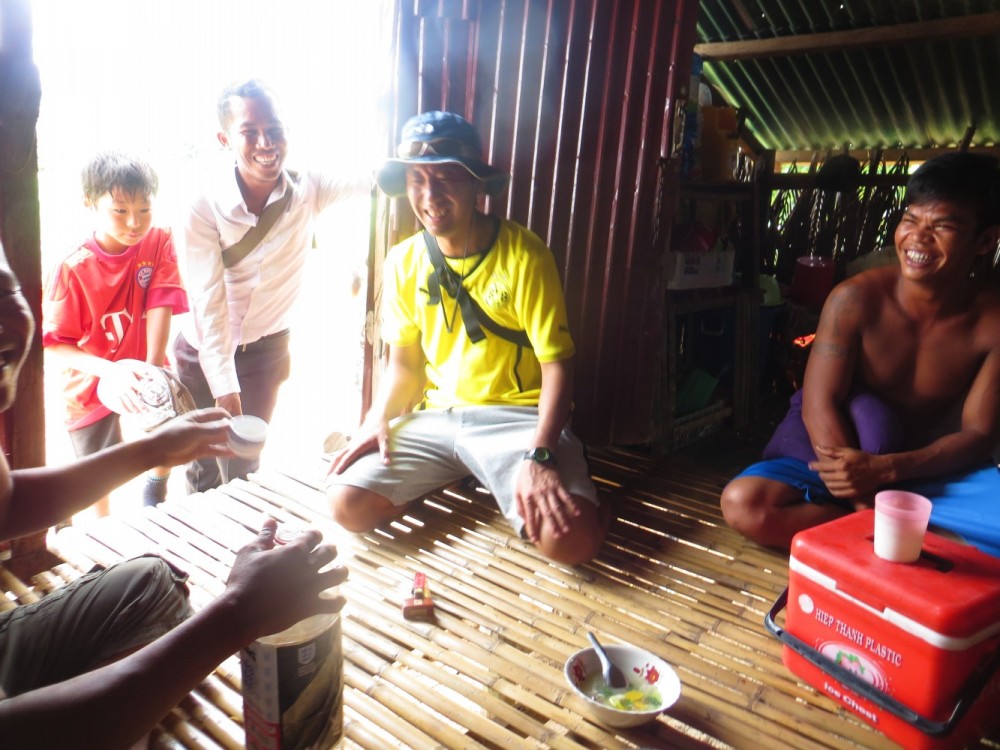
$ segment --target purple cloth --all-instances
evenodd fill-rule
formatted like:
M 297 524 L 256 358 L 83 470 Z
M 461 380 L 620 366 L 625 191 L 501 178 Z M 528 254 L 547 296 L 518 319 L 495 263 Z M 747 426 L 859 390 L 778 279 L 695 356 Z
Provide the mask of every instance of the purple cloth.
M 901 449 L 903 444 L 903 432 L 900 422 L 890 408 L 877 396 L 869 392 L 859 390 L 849 395 L 846 406 L 861 449 L 871 454 L 883 454 Z M 800 390 L 791 396 L 789 410 L 765 447 L 763 453 L 765 460 L 785 457 L 798 459 L 807 463 L 815 460 L 816 456 L 802 417 L 802 391 Z

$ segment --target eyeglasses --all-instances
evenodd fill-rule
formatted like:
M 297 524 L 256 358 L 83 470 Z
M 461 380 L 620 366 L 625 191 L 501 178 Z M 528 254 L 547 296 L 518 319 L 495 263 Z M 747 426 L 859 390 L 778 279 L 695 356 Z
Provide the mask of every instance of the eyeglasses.
M 418 141 L 414 140 L 401 142 L 397 150 L 397 155 L 402 158 L 412 158 L 430 155 L 465 158 L 480 161 L 482 157 L 477 149 L 461 141 L 450 139 L 440 139 L 432 141 Z

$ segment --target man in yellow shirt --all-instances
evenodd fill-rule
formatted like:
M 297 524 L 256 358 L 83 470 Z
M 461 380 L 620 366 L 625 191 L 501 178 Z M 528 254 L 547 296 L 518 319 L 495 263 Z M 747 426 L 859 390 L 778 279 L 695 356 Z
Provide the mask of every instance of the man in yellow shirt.
M 479 194 L 496 195 L 506 187 L 507 175 L 483 161 L 480 137 L 471 124 L 449 112 L 427 112 L 411 118 L 404 126 L 397 156 L 387 161 L 378 174 L 379 185 L 390 198 L 405 195 L 425 230 L 393 247 L 385 261 L 382 319 L 382 336 L 390 348 L 387 370 L 372 407 L 350 444 L 333 454 L 327 488 L 334 518 L 349 531 L 366 531 L 402 513 L 410 502 L 472 473 L 494 496 L 510 524 L 553 560 L 574 565 L 592 559 L 604 541 L 606 526 L 587 467 L 583 446 L 570 430 L 574 345 L 569 331 L 558 269 L 552 254 L 539 237 L 518 224 L 479 211 Z

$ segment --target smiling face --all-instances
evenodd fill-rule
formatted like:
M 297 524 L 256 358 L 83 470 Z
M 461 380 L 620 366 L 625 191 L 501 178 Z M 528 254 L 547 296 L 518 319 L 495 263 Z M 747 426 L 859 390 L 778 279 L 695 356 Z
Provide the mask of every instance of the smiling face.
M 967 278 L 977 256 L 985 254 L 996 246 L 996 238 L 993 229 L 981 230 L 977 229 L 977 216 L 974 208 L 952 201 L 940 200 L 913 204 L 907 207 L 895 233 L 896 251 L 904 277 L 912 280 L 941 279 L 950 280 Z
M 279 115 L 276 103 L 270 95 L 264 94 L 254 97 L 233 96 L 230 100 L 230 116 L 226 129 L 217 135 L 223 146 L 233 151 L 240 175 L 247 184 L 254 186 L 275 185 L 280 177 L 287 150 L 285 127 Z
M 96 215 L 95 237 L 100 247 L 110 254 L 119 254 L 138 243 L 150 229 L 152 218 L 152 205 L 150 196 L 137 193 L 131 194 L 114 187 L 111 191 L 99 197 L 92 207 Z
M 411 165 L 407 168 L 406 179 L 407 197 L 416 216 L 426 229 L 439 240 L 443 252 L 450 255 L 448 245 L 458 249 L 450 254 L 460 254 L 468 236 L 475 211 L 479 183 L 462 165 L 447 163 L 443 164 Z
M 29 346 L 34 333 L 34 321 L 25 299 L 21 294 L 19 285 L 14 275 L 4 263 L 0 262 L 0 411 L 5 411 L 11 407 L 15 399 L 18 376 L 26 358 Z

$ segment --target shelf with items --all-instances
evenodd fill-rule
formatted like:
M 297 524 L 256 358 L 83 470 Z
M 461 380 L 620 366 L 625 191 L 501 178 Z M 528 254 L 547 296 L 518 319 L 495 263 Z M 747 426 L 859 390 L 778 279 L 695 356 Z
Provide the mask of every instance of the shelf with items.
M 754 291 L 732 286 L 725 289 L 687 291 L 674 295 L 681 298 L 667 305 L 665 324 L 666 331 L 661 440 L 658 449 L 665 452 L 684 446 L 728 424 L 737 427 L 746 425 L 753 413 L 753 395 L 756 384 L 757 358 L 755 348 L 758 336 L 750 335 L 756 324 L 757 295 Z
M 683 181 L 678 184 L 676 207 L 672 217 L 672 239 L 667 261 L 670 271 L 665 298 L 665 325 L 661 420 L 657 450 L 662 453 L 679 448 L 728 424 L 741 428 L 753 418 L 758 377 L 758 336 L 760 292 L 757 279 L 766 220 L 766 193 L 762 190 L 763 175 L 772 163 L 766 155 L 757 163 L 752 181 Z M 708 328 L 720 331 L 714 339 L 705 333 Z
M 757 185 L 759 172 L 755 169 L 751 181 L 715 181 L 681 180 L 678 186 L 671 218 L 671 240 L 668 252 L 668 290 L 679 290 L 725 286 L 736 284 L 755 285 L 761 240 L 760 233 L 767 205 L 762 201 Z

